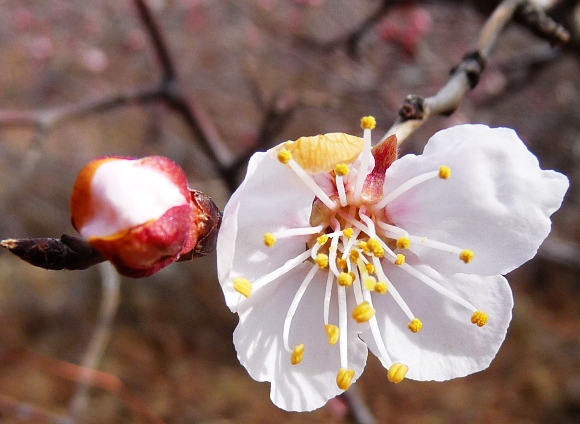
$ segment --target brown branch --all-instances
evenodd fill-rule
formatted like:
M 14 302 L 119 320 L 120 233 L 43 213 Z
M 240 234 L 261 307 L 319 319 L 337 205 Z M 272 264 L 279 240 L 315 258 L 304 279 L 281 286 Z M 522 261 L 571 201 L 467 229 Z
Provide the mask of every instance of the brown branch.
M 383 142 L 390 135 L 396 135 L 399 145 L 431 117 L 437 115 L 449 115 L 455 111 L 467 93 L 477 85 L 480 75 L 491 52 L 495 46 L 500 34 L 510 21 L 516 19 L 530 28 L 534 34 L 541 36 L 554 44 L 561 44 L 567 41 L 568 33 L 564 28 L 554 22 L 539 8 L 526 0 L 504 0 L 497 7 L 487 21 L 481 31 L 476 50 L 465 55 L 459 65 L 452 69 L 450 78 L 446 84 L 436 95 L 426 98 L 415 95 L 408 95 L 399 112 L 399 117 L 383 138 Z
M 12 253 L 29 263 L 35 266 L 50 270 L 84 270 L 105 260 L 88 242 L 80 238 L 69 236 L 65 234 L 60 239 L 48 238 L 7 239 L 0 241 L 0 247 L 6 248 Z
M 176 70 L 164 37 L 155 18 L 145 0 L 133 0 L 137 9 L 142 22 L 150 37 L 153 44 L 154 49 L 163 72 L 163 80 L 168 81 L 176 80 L 177 76 Z
M 384 17 L 393 6 L 400 3 L 407 3 L 411 2 L 407 0 L 383 0 L 378 8 L 348 33 L 343 34 L 332 40 L 324 42 L 320 42 L 311 38 L 303 37 L 296 37 L 297 42 L 309 48 L 313 48 L 325 51 L 330 51 L 336 48 L 344 45 L 350 57 L 357 57 L 357 50 L 360 39 L 379 21 Z

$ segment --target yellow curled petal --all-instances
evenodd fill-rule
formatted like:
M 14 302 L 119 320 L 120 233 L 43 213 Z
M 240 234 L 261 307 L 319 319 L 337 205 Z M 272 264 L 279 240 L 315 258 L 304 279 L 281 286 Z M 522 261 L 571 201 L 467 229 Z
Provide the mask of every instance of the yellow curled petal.
M 306 171 L 312 174 L 317 174 L 323 172 L 332 172 L 338 164 L 350 164 L 357 158 L 362 151 L 363 147 L 363 139 L 361 138 L 342 133 L 330 133 L 328 134 L 300 138 L 295 141 L 288 141 L 275 148 L 281 151 L 286 151 L 290 153 L 292 158 Z M 280 161 L 279 153 L 278 157 Z

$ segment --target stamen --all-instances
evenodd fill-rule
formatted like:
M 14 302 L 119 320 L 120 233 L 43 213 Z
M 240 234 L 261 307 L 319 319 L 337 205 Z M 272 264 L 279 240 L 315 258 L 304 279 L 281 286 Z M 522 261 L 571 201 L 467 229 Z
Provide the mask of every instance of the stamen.
M 337 343 L 339 339 L 339 330 L 338 326 L 331 324 L 325 324 L 324 328 L 328 336 L 328 344 L 333 345 Z
M 377 321 L 376 316 L 372 316 L 369 323 L 370 325 L 371 333 L 374 339 L 376 345 L 379 351 L 380 356 L 383 362 L 387 364 L 392 364 L 392 360 L 391 360 L 386 348 L 384 341 L 381 336 Z M 365 298 L 371 307 L 373 307 L 372 298 L 369 292 L 365 293 Z
M 374 256 L 378 258 L 382 258 L 384 255 L 384 249 L 379 240 L 374 238 L 372 238 L 368 240 L 366 244 L 368 249 L 372 252 Z
M 344 163 L 343 163 L 336 165 L 335 170 L 335 172 L 336 176 L 340 176 L 341 177 L 346 176 L 348 175 L 350 170 L 348 166 Z
M 392 201 L 409 190 L 418 185 L 431 179 L 439 177 L 439 170 L 425 173 L 414 177 L 407 181 L 397 188 L 391 192 L 373 207 L 373 209 L 381 209 L 383 208 Z
M 405 365 L 400 363 L 394 363 L 389 369 L 387 375 L 388 380 L 394 383 L 399 383 L 404 379 L 406 374 L 408 370 L 408 366 Z
M 382 281 L 378 281 L 380 282 L 377 282 L 374 288 L 374 291 L 380 294 L 386 294 L 388 289 L 387 286 L 386 282 Z
M 287 352 L 292 353 L 294 352 L 289 347 L 289 333 L 292 320 L 296 312 L 298 306 L 308 286 L 319 268 L 317 266 L 313 266 L 302 282 L 291 303 L 284 322 L 283 333 L 283 338 L 284 346 Z
M 276 231 L 272 233 L 266 233 L 271 234 L 276 238 L 284 238 L 294 236 L 310 235 L 318 233 L 324 229 L 325 225 L 320 225 L 316 226 L 302 227 L 283 229 L 283 230 Z
M 290 159 L 287 164 L 306 185 L 313 192 L 315 196 L 319 198 L 323 203 L 326 206 L 331 210 L 335 210 L 336 206 L 335 202 L 331 200 L 328 196 L 322 189 L 306 171 L 297 163 L 294 160 Z
M 238 277 L 233 279 L 233 283 L 234 289 L 235 290 L 242 295 L 248 299 L 252 291 L 252 283 L 246 278 L 242 277 Z
M 394 264 L 398 266 L 403 265 L 405 262 L 405 255 L 401 254 L 397 254 L 395 259 Z
M 272 281 L 276 279 L 290 271 L 303 262 L 310 256 L 310 252 L 311 251 L 307 250 L 294 258 L 289 260 L 283 265 L 279 268 L 265 275 L 254 281 L 253 286 L 253 290 L 256 291 Z
M 277 156 L 277 157 L 280 162 L 284 164 L 288 164 L 288 163 L 292 158 L 292 154 L 289 150 L 285 149 L 281 149 Z
M 343 230 L 343 233 L 346 238 L 349 239 L 353 236 L 354 232 L 353 228 L 347 228 Z
M 363 128 L 363 148 L 360 157 L 360 165 L 356 180 L 353 194 L 353 198 L 355 202 L 359 201 L 361 195 L 364 182 L 367 176 L 371 153 L 371 127 L 373 127 L 371 118 L 366 116 L 360 124 L 365 126 Z
M 405 270 L 406 272 L 415 277 L 422 282 L 432 288 L 436 291 L 452 300 L 468 309 L 472 311 L 476 311 L 476 308 L 470 303 L 456 294 L 441 285 L 431 278 L 422 273 L 406 263 L 401 265 L 401 269 Z
M 397 304 L 405 314 L 408 318 L 410 320 L 414 319 L 414 315 L 406 303 L 396 289 L 392 283 L 390 283 L 383 270 L 381 266 L 378 258 L 373 258 L 373 262 L 375 263 L 375 267 L 377 275 L 380 279 L 386 282 L 389 288 L 389 292 Z
M 338 268 L 341 269 L 346 269 L 347 265 L 347 261 L 343 258 L 337 258 L 336 263 Z
M 466 264 L 472 261 L 474 257 L 474 252 L 468 249 L 464 249 L 460 254 L 460 259 L 464 261 Z
M 364 116 L 361 120 L 361 128 L 364 130 L 373 130 L 376 126 L 376 119 L 372 116 L 368 115 L 370 116 Z
M 328 236 L 327 234 L 324 234 L 318 237 L 317 238 L 317 242 L 319 245 L 323 245 L 327 242 L 329 237 Z
M 335 180 L 335 185 L 337 189 L 339 200 L 341 207 L 345 207 L 348 203 L 348 201 L 346 195 L 346 190 L 343 177 L 337 174 Z
M 334 274 L 328 271 L 327 276 L 327 280 L 324 301 L 324 311 L 323 309 L 324 317 L 324 321 L 325 325 L 329 324 L 329 318 L 330 306 L 331 296 L 334 279 Z
M 451 171 L 450 167 L 443 165 L 439 167 L 439 176 L 440 178 L 445 180 L 449 178 L 450 178 Z
M 363 323 L 369 321 L 375 314 L 376 310 L 370 305 L 368 301 L 364 301 L 353 309 L 352 314 L 353 319 L 359 323 Z
M 360 241 L 357 246 L 365 253 L 367 254 L 370 253 L 370 250 L 368 246 L 367 242 L 363 241 Z
M 348 324 L 346 289 L 342 286 L 338 286 L 338 296 L 339 318 L 339 343 L 340 341 L 339 347 L 340 353 L 341 367 L 347 368 L 348 364 L 348 340 L 347 336 Z
M 349 255 L 348 254 L 350 260 L 353 262 L 357 262 L 360 256 L 360 252 L 358 250 L 352 249 L 354 250 L 350 250 Z
M 305 346 L 304 344 L 299 344 L 294 347 L 294 348 L 291 355 L 291 359 L 290 360 L 292 365 L 296 365 L 300 363 L 302 360 L 304 354 Z
M 471 321 L 472 323 L 478 325 L 476 326 L 482 327 L 487 323 L 488 319 L 488 314 L 483 312 L 484 311 L 477 310 L 472 314 Z
M 375 272 L 375 268 L 373 264 L 369 262 L 365 266 L 366 271 L 370 274 L 376 273 Z
M 337 276 L 337 281 L 339 285 L 345 287 L 349 287 L 351 286 L 353 282 L 353 278 L 350 273 L 342 272 Z
M 352 380 L 354 376 L 354 370 L 345 368 L 343 367 L 344 368 L 340 368 L 337 374 L 336 382 L 338 387 L 343 390 L 347 390 L 350 386 Z
M 275 236 L 271 233 L 267 232 L 269 233 L 264 234 L 264 244 L 268 247 L 272 247 L 275 243 L 277 240 Z
M 414 333 L 415 333 L 419 332 L 422 328 L 422 323 L 418 318 L 414 318 L 408 325 L 409 330 L 410 330 Z
M 329 260 L 328 255 L 327 255 L 323 253 L 318 253 L 316 257 L 315 261 L 320 268 L 323 269 L 327 268 L 329 263 Z
M 396 247 L 400 249 L 409 249 L 411 242 L 409 238 L 410 237 L 404 236 L 400 237 L 399 237 L 396 242 Z
M 377 282 L 375 278 L 371 276 L 369 276 L 363 279 L 363 284 L 365 288 L 369 291 L 374 291 L 376 288 Z

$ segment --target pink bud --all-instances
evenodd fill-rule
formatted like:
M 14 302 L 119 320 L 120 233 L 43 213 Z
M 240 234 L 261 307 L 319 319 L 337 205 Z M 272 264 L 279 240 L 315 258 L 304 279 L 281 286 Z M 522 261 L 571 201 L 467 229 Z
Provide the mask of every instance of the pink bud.
M 136 278 L 149 276 L 193 250 L 199 238 L 197 217 L 198 209 L 188 188 L 186 176 L 179 166 L 168 158 L 156 156 L 139 159 L 132 159 L 116 157 L 106 157 L 92 161 L 81 170 L 74 185 L 71 200 L 72 225 L 106 259 L 112 262 L 121 274 Z

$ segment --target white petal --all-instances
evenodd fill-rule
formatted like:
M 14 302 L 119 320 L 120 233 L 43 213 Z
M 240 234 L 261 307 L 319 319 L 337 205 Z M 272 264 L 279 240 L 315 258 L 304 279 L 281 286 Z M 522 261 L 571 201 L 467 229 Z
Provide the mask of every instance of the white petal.
M 234 341 L 240 362 L 257 381 L 271 381 L 271 400 L 280 408 L 293 411 L 308 411 L 321 407 L 331 398 L 342 392 L 336 384 L 336 376 L 340 367 L 339 344 L 329 345 L 327 336 L 324 330 L 323 305 L 326 280 L 326 272 L 319 272 L 308 287 L 293 319 L 290 331 L 289 343 L 291 347 L 303 342 L 305 346 L 303 361 L 296 365 L 291 365 L 289 353 L 285 351 L 283 343 L 283 330 L 285 315 L 299 286 L 312 264 L 305 264 L 264 289 L 268 293 L 255 300 L 251 297 L 247 300 L 252 306 L 240 313 L 240 321 L 234 335 Z M 354 320 L 349 319 L 348 347 L 349 367 L 355 371 L 353 382 L 360 376 L 366 363 L 367 349 L 364 343 L 357 337 Z M 331 322 L 337 323 L 336 290 L 334 291 L 331 312 Z
M 403 363 L 409 367 L 407 378 L 418 380 L 433 380 L 440 381 L 468 375 L 487 368 L 494 357 L 505 337 L 510 320 L 513 300 L 510 288 L 505 278 L 501 276 L 482 277 L 473 275 L 459 274 L 449 277 L 444 277 L 423 264 L 415 267 L 489 315 L 489 319 L 486 325 L 481 327 L 471 323 L 472 312 L 434 291 L 395 266 L 388 263 L 388 275 L 413 312 L 424 323 L 420 332 L 414 334 L 407 328 L 408 320 L 388 294 L 383 296 L 372 295 L 381 334 L 386 343 L 387 350 L 393 361 Z M 378 350 L 369 331 L 360 335 L 376 355 Z M 408 258 L 409 262 L 414 263 L 413 258 Z
M 533 257 L 550 230 L 550 215 L 559 208 L 568 186 L 568 179 L 560 173 L 541 170 L 535 156 L 531 154 L 513 130 L 502 128 L 491 129 L 482 125 L 463 125 L 440 131 L 429 140 L 422 156 L 407 155 L 394 162 L 385 175 L 385 193 L 390 192 L 414 176 L 439 169 L 442 164 L 451 167 L 451 177 L 447 180 L 436 178 L 420 184 L 394 200 L 385 209 L 388 219 L 411 234 L 451 244 L 474 252 L 475 257 L 471 263 L 465 264 L 454 255 L 414 244 L 411 248 L 421 259 L 442 273 L 464 272 L 484 275 L 505 274 Z
M 93 198 L 95 215 L 78 230 L 84 238 L 108 236 L 134 227 L 159 218 L 173 207 L 183 205 L 188 201 L 181 192 L 179 187 L 162 172 L 152 167 L 141 165 L 139 161 L 133 160 L 113 160 L 101 164 L 95 172 L 91 181 L 91 189 Z
M 226 302 L 231 309 L 235 310 L 241 296 L 233 290 L 232 282 L 234 278 L 242 276 L 252 281 L 278 268 L 288 260 L 304 251 L 308 236 L 296 236 L 278 240 L 274 246 L 269 248 L 264 245 L 264 234 L 282 229 L 305 227 L 309 225 L 309 219 L 314 195 L 290 169 L 265 153 L 261 152 L 253 155 L 249 163 L 246 178 L 225 207 L 217 243 L 218 277 L 226 298 Z

